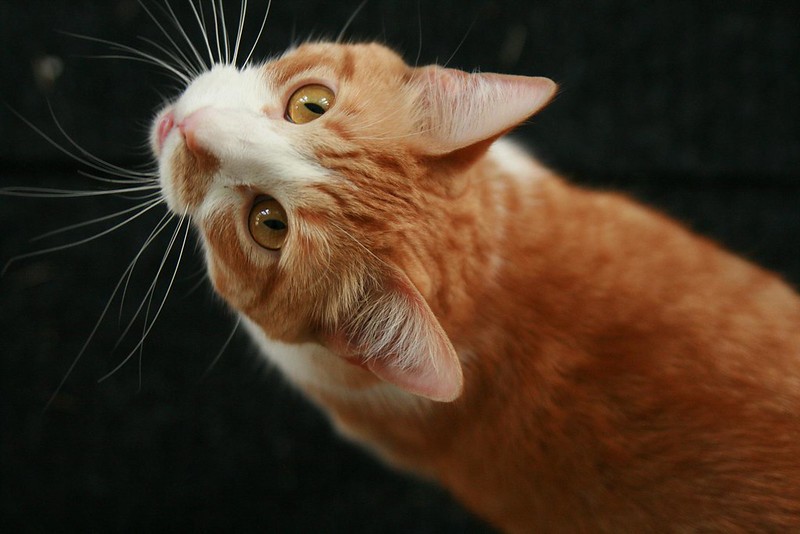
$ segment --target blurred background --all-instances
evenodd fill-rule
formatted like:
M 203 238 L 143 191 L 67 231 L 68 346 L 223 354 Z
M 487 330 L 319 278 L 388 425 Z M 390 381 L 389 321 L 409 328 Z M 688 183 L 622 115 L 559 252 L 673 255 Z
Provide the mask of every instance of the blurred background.
M 171 233 L 167 230 L 139 259 L 121 305 L 119 292 L 80 359 L 75 362 L 123 272 L 164 213 L 152 213 L 85 245 L 14 261 L 0 280 L 0 453 L 0 530 L 30 532 L 188 529 L 293 532 L 482 532 L 487 529 L 434 487 L 386 469 L 366 454 L 334 436 L 324 418 L 263 363 L 242 334 L 238 334 L 207 373 L 234 328 L 231 315 L 210 291 L 192 235 L 170 294 L 142 349 L 106 380 L 97 382 L 131 355 L 145 327 L 141 319 L 122 335 L 157 274 Z M 412 63 L 448 62 L 453 67 L 552 77 L 562 88 L 554 102 L 513 135 L 574 181 L 594 187 L 625 190 L 785 277 L 796 286 L 800 279 L 800 5 L 794 0 L 754 1 L 492 0 L 370 0 L 353 19 L 345 35 L 354 40 L 380 40 L 396 48 Z M 176 94 L 177 86 L 162 70 L 136 61 L 92 57 L 120 55 L 120 50 L 96 40 L 110 40 L 164 57 L 155 45 L 172 48 L 159 23 L 176 42 L 182 39 L 158 0 L 144 0 L 158 24 L 136 0 L 82 1 L 0 1 L 0 99 L 8 105 L 0 107 L 0 187 L 23 186 L 99 190 L 104 185 L 78 174 L 89 169 L 48 142 L 42 133 L 75 153 L 70 139 L 95 156 L 129 169 L 148 166 L 146 143 L 150 119 L 164 98 Z M 124 220 L 126 215 L 31 242 L 37 236 L 134 206 L 132 198 L 32 199 L 0 197 L 0 261 L 85 239 Z M 264 59 L 307 37 L 336 37 L 359 6 L 358 1 L 275 0 L 254 56 Z M 250 0 L 243 42 L 248 51 L 261 24 L 267 2 Z M 172 0 L 172 7 L 197 46 L 201 38 L 187 0 Z M 159 307 L 178 257 L 172 252 L 155 287 L 149 320 Z M 230 29 L 238 23 L 240 1 L 223 1 Z M 69 371 L 63 387 L 46 410 L 47 403 Z M 11 110 L 42 131 L 38 134 Z

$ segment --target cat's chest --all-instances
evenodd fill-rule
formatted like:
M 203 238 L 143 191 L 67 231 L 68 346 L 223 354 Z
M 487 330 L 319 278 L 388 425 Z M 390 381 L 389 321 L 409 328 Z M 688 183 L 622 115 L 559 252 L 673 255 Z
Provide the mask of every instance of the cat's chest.
M 242 321 L 251 338 L 255 341 L 264 357 L 275 366 L 291 381 L 299 385 L 311 383 L 317 383 L 320 379 L 320 365 L 329 364 L 334 360 L 335 355 L 322 345 L 314 343 L 287 343 L 275 340 L 267 336 L 258 326 L 246 317 L 242 317 Z
M 321 344 L 311 342 L 303 343 L 288 343 L 272 339 L 255 323 L 243 316 L 241 320 L 251 337 L 259 347 L 261 354 L 285 376 L 292 383 L 317 399 L 340 400 L 348 403 L 371 404 L 377 402 L 405 403 L 412 396 L 397 388 L 376 378 L 372 373 L 343 359 Z

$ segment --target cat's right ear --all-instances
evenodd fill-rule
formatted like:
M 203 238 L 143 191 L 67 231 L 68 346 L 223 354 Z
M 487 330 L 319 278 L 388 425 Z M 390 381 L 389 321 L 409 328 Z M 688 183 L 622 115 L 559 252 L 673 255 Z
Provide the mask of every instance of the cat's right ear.
M 416 86 L 419 90 L 418 102 L 419 112 L 418 127 L 420 138 L 420 148 L 431 155 L 443 155 L 476 145 L 489 143 L 507 132 L 537 112 L 551 100 L 557 89 L 556 83 L 547 78 L 484 73 L 469 73 L 454 69 L 437 66 L 429 66 L 416 69 L 414 76 Z
M 399 271 L 395 271 L 385 279 L 380 289 L 362 302 L 336 333 L 328 338 L 328 346 L 345 359 L 366 369 L 382 380 L 410 393 L 441 402 L 451 402 L 460 396 L 463 388 L 463 375 L 460 360 L 450 340 L 425 300 L 406 275 Z

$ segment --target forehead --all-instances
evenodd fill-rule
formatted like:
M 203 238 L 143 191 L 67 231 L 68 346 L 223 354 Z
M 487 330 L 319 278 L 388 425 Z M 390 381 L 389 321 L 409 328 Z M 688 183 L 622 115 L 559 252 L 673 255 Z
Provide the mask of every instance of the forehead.
M 298 79 L 311 76 L 317 76 L 345 83 L 356 78 L 373 80 L 400 77 L 406 77 L 409 68 L 400 56 L 387 48 L 376 44 L 351 44 L 316 43 L 303 45 L 288 51 L 282 56 L 264 65 L 265 74 L 276 87 L 282 87 Z

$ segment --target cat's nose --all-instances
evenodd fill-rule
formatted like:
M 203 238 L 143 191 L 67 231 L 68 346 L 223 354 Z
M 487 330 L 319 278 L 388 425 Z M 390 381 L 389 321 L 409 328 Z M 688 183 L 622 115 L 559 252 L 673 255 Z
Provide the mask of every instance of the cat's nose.
M 196 134 L 199 125 L 202 121 L 205 114 L 208 108 L 204 107 L 194 111 L 182 119 L 178 125 L 178 127 L 183 137 L 187 147 L 190 151 L 196 154 L 205 153 L 206 149 L 200 143 Z

